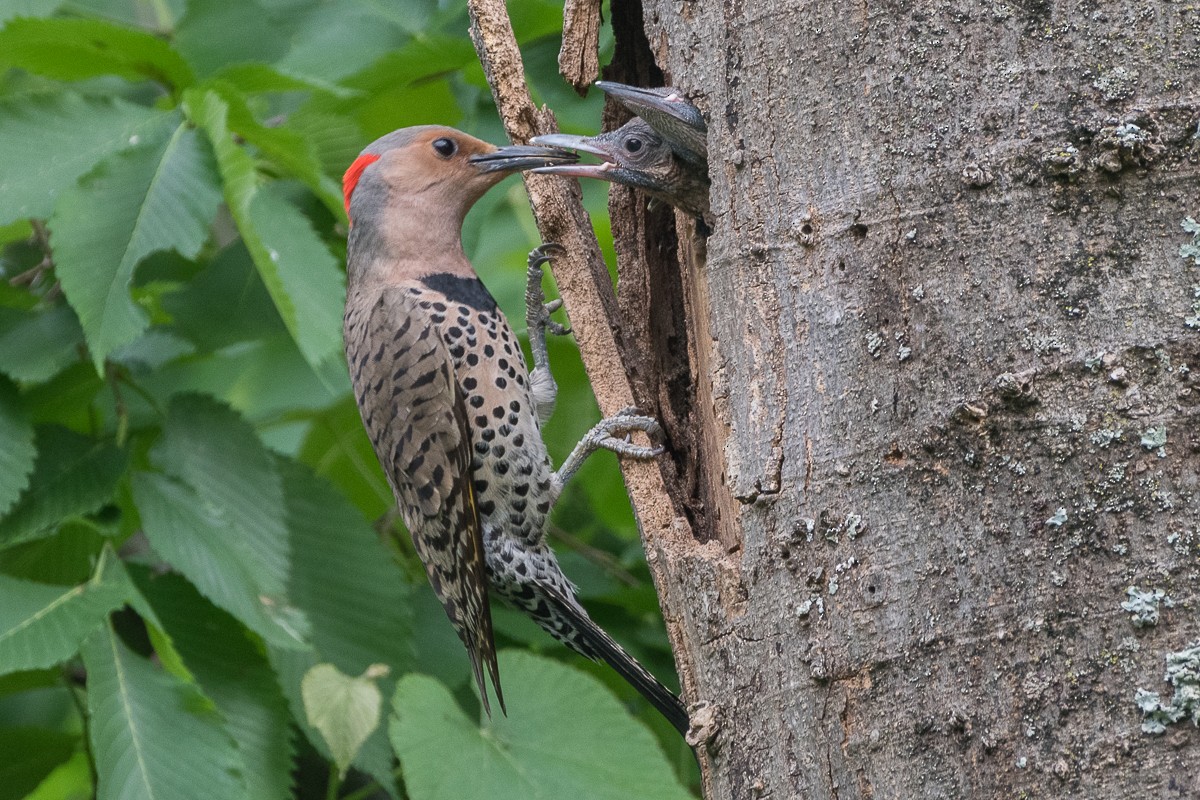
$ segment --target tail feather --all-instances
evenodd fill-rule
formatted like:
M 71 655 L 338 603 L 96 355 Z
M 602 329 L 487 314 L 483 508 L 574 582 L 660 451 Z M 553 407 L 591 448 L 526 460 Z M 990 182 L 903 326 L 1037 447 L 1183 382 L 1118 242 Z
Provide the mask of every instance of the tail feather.
M 685 737 L 690 725 L 687 711 L 681 699 L 659 681 L 591 619 L 578 604 L 553 592 L 546 592 L 558 611 L 572 623 L 573 640 L 565 641 L 587 657 L 604 661 L 618 673 L 650 703 Z

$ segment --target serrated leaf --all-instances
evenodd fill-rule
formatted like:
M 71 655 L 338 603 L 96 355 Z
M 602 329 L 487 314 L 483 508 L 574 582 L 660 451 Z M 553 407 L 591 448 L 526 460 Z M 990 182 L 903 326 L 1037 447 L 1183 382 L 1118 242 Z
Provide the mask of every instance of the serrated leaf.
M 141 142 L 157 141 L 178 124 L 178 114 L 136 105 L 116 99 L 87 98 L 64 92 L 51 95 L 18 98 L 0 103 L 0 225 L 21 218 L 46 218 L 50 216 L 61 193 L 108 155 Z
M 254 557 L 247 546 L 227 524 L 227 518 L 188 486 L 158 474 L 139 472 L 132 476 L 133 497 L 141 517 L 145 534 L 156 554 L 195 584 L 202 594 L 273 645 L 283 648 L 295 648 L 303 645 L 303 627 L 292 620 L 283 598 L 266 594 L 259 588 L 260 577 L 253 568 Z
M 382 695 L 376 683 L 377 678 L 387 673 L 387 667 L 375 664 L 360 676 L 352 677 L 344 674 L 331 664 L 324 663 L 313 666 L 302 678 L 301 689 L 305 712 L 309 723 L 320 732 L 332 754 L 342 778 L 365 742 L 379 726 L 381 717 Z
M 281 168 L 283 172 L 299 180 L 315 194 L 336 218 L 343 218 L 345 213 L 343 196 L 340 184 L 325 173 L 313 147 L 306 139 L 297 133 L 280 127 L 268 127 L 258 122 L 242 94 L 226 86 L 216 88 L 228 107 L 228 121 L 230 129 Z
M 405 577 L 365 520 L 325 481 L 296 463 L 282 460 L 277 463 L 284 479 L 293 564 L 288 594 L 311 621 L 313 652 L 268 650 L 296 719 L 306 720 L 299 686 L 305 673 L 317 663 L 330 663 L 346 674 L 360 674 L 375 662 L 387 665 L 393 677 L 412 669 L 411 633 L 413 624 Z M 354 762 L 393 793 L 392 760 L 385 733 L 380 727 L 366 742 Z M 322 752 L 329 752 L 321 736 L 307 724 L 301 724 L 308 737 Z M 379 681 L 386 697 L 390 695 L 394 683 L 391 677 Z
M 110 157 L 78 187 L 64 193 L 50 222 L 58 276 L 66 296 L 78 314 L 98 372 L 109 353 L 135 339 L 149 325 L 148 314 L 132 300 L 130 291 L 137 263 L 152 253 L 171 249 L 190 259 L 196 255 L 208 237 L 208 230 L 221 199 L 212 156 L 207 144 L 197 132 L 181 124 L 165 143 L 135 148 Z
M 260 186 L 249 154 L 231 139 L 228 105 L 212 91 L 199 94 L 191 92 L 185 100 L 185 107 L 190 118 L 206 131 L 213 145 L 223 180 L 226 202 L 263 281 L 287 327 L 309 364 L 316 368 L 341 352 L 340 316 L 345 296 L 343 277 L 337 263 L 302 213 L 285 199 L 274 185 Z
M 37 382 L 46 380 L 68 365 L 79 360 L 83 334 L 77 318 L 71 307 L 63 303 L 44 310 L 27 311 L 0 307 L 0 370 L 18 381 Z
M 306 359 L 315 367 L 332 358 L 339 358 L 342 351 L 341 320 L 345 297 L 344 278 L 338 264 L 303 214 L 283 196 L 274 184 L 261 188 L 251 205 L 249 217 L 251 229 L 247 244 L 269 290 L 276 282 L 288 299 L 286 312 L 276 296 L 276 304 Z
M 342 99 L 358 96 L 358 92 L 320 78 L 296 73 L 266 63 L 239 63 L 223 68 L 213 75 L 211 80 L 215 82 L 227 82 L 241 92 L 248 94 L 290 92 L 315 92 L 327 94 Z M 345 9 L 330 8 L 344 17 Z M 327 60 L 329 50 L 323 53 Z
M 5 599 L 0 605 L 0 674 L 49 667 L 62 662 L 76 653 L 81 643 L 110 612 L 122 606 L 131 593 L 123 572 L 109 569 L 110 562 L 116 558 L 107 550 L 90 581 L 76 586 L 58 586 L 22 580 L 0 574 L 0 596 Z
M 195 584 L 205 596 L 274 645 L 283 648 L 304 646 L 307 622 L 288 600 L 289 548 L 281 482 L 271 459 L 251 427 L 234 411 L 214 400 L 198 395 L 181 395 L 172 400 L 162 438 L 150 455 L 157 466 L 177 480 L 153 473 L 136 473 L 133 478 L 133 495 L 147 537 L 157 553 Z
M 87 640 L 81 652 L 88 677 L 87 697 L 89 720 L 88 731 L 98 779 L 97 800 L 122 800 L 133 797 L 178 800 L 206 800 L 216 797 L 231 800 L 248 798 L 247 786 L 238 771 L 240 763 L 235 743 L 224 729 L 217 713 L 199 691 L 130 651 L 108 623 Z
M 29 477 L 34 467 L 36 451 L 34 443 L 34 430 L 21 404 L 17 389 L 10 381 L 0 376 L 0 519 L 9 510 L 29 483 Z
M 131 79 L 151 78 L 176 89 L 186 88 L 194 79 L 191 70 L 181 56 L 164 40 L 145 32 L 94 19 L 15 19 L 0 30 L 0 66 L 15 67 L 60 80 L 76 80 L 109 74 Z
M 112 497 L 126 465 L 126 454 L 108 440 L 94 440 L 57 426 L 38 426 L 35 433 L 37 456 L 29 485 L 6 516 L 0 519 L 0 547 L 49 536 L 58 522 L 66 518 L 93 512 Z
M 282 482 L 273 460 L 250 425 L 228 406 L 203 395 L 183 395 L 172 399 L 161 440 L 152 453 L 152 459 L 166 472 L 179 478 L 195 489 L 205 503 L 218 509 L 227 523 L 246 544 L 246 557 L 253 560 L 252 567 L 260 577 L 261 587 L 267 594 L 283 596 L 287 580 L 289 553 Z
M 180 576 L 174 574 L 154 575 L 146 573 L 138 577 L 138 584 L 156 612 L 176 654 L 180 657 L 188 672 L 221 713 L 227 729 L 237 743 L 250 796 L 258 800 L 283 800 L 290 798 L 294 752 L 290 728 L 291 718 L 274 673 L 259 647 L 233 617 L 215 608 Z
M 400 679 L 394 698 L 389 734 L 402 765 L 406 788 L 412 800 L 554 800 L 565 797 L 586 797 L 590 800 L 623 800 L 634 796 L 643 800 L 687 800 L 692 796 L 679 784 L 652 734 L 629 714 L 597 680 L 561 663 L 522 652 L 507 651 L 500 653 L 500 670 L 504 676 L 508 715 L 496 715 L 480 723 L 466 717 L 446 688 L 432 678 L 413 674 Z M 470 768 L 446 769 L 446 754 Z

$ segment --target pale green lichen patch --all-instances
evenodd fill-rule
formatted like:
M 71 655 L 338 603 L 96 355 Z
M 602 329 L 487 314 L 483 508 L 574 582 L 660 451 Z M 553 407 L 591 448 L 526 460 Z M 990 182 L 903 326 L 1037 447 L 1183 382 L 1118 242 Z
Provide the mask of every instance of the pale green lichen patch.
M 1100 74 L 1093 82 L 1092 86 L 1101 92 L 1105 100 L 1112 102 L 1127 99 L 1135 93 L 1138 83 L 1139 73 L 1135 70 L 1131 70 L 1123 66 L 1118 65 Z
M 1060 527 L 1068 521 L 1068 514 L 1065 507 L 1059 507 L 1053 516 L 1046 520 L 1046 524 L 1056 527 Z
M 1200 224 L 1193 217 L 1186 217 L 1182 223 L 1184 230 L 1193 235 L 1192 242 L 1180 246 L 1179 255 L 1186 259 L 1191 258 L 1196 266 L 1200 266 Z
M 1174 602 L 1163 589 L 1144 590 L 1136 586 L 1129 586 L 1126 591 L 1127 599 L 1121 603 L 1121 608 L 1131 613 L 1131 620 L 1135 627 L 1151 627 L 1158 624 L 1160 616 L 1160 606 L 1169 608 L 1174 606 Z
M 1156 426 L 1152 426 L 1141 433 L 1140 446 L 1147 450 L 1153 451 L 1157 450 L 1160 457 L 1166 456 L 1163 448 L 1167 442 L 1167 430 L 1165 424 Z
M 1143 711 L 1144 717 L 1142 729 L 1146 734 L 1164 734 L 1166 726 L 1189 718 L 1195 726 L 1200 726 L 1200 639 L 1180 651 L 1167 653 L 1164 679 L 1173 685 L 1174 692 L 1169 702 L 1164 703 L 1159 693 L 1139 688 L 1135 692 L 1134 702 Z

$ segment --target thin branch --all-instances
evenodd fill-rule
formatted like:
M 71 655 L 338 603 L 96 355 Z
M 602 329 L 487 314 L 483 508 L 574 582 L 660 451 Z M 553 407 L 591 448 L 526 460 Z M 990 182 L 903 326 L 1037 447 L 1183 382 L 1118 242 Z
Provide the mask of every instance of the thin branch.
M 526 175 L 525 182 L 542 239 L 561 243 L 568 251 L 553 263 L 554 277 L 568 312 L 579 349 L 601 412 L 607 416 L 633 404 L 634 397 L 627 369 L 640 357 L 624 352 L 619 337 L 621 323 L 615 293 L 576 183 L 552 176 Z M 660 468 L 655 462 L 623 461 L 621 465 L 675 653 L 684 653 L 685 636 L 681 627 L 684 584 L 677 572 L 686 568 L 687 558 L 695 545 L 686 519 L 676 516 Z M 493 93 L 500 117 L 512 141 L 524 142 L 534 135 L 556 132 L 557 127 L 552 112 L 535 108 L 526 85 L 522 61 L 503 0 L 467 0 L 471 21 L 471 36 Z M 690 660 L 677 658 L 685 698 L 694 698 L 695 682 Z

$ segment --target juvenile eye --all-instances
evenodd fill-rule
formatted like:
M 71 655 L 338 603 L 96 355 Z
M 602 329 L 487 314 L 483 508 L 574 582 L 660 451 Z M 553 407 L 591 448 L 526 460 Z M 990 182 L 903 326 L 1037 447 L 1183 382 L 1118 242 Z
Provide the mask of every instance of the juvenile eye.
M 443 137 L 433 141 L 432 145 L 436 152 L 443 158 L 449 158 L 457 152 L 457 145 L 454 140 Z
M 630 153 L 637 153 L 642 149 L 643 143 L 641 139 L 633 137 L 626 140 L 624 145 L 626 150 Z

